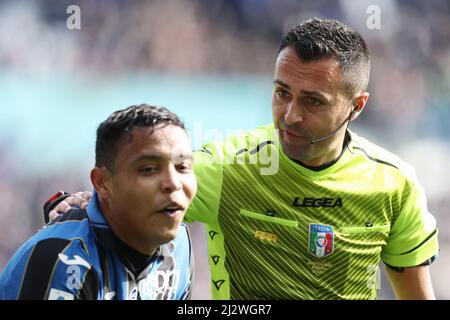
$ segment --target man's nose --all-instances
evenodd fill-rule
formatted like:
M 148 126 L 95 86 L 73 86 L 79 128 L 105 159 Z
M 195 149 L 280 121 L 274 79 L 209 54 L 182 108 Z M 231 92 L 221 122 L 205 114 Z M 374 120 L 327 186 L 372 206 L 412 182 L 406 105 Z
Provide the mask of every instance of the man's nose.
M 161 183 L 161 188 L 163 192 L 173 192 L 178 190 L 181 189 L 182 185 L 180 178 L 180 174 L 178 172 L 174 167 L 173 165 L 166 170 Z
M 293 125 L 300 122 L 303 122 L 303 114 L 301 108 L 296 102 L 297 101 L 293 100 L 292 101 L 287 107 L 287 109 L 284 117 L 285 119 L 285 123 L 288 125 Z

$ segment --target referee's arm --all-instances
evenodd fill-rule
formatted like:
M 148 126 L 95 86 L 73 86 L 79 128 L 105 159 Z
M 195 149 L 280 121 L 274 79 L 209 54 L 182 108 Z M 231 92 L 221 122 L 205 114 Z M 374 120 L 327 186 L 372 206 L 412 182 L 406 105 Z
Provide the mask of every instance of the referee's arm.
M 389 267 L 386 268 L 388 276 L 397 299 L 408 300 L 435 300 L 435 295 L 433 289 L 428 264 L 423 266 L 411 267 L 403 268 L 401 271 L 395 270 Z
M 392 225 L 387 245 L 383 249 L 381 255 L 382 260 L 387 266 L 387 274 L 397 298 L 402 299 L 416 300 L 423 299 L 435 299 L 430 273 L 429 266 L 437 256 L 439 251 L 437 223 L 435 219 L 428 210 L 424 190 L 417 181 L 405 187 L 404 196 L 405 200 L 403 204 L 402 210 Z

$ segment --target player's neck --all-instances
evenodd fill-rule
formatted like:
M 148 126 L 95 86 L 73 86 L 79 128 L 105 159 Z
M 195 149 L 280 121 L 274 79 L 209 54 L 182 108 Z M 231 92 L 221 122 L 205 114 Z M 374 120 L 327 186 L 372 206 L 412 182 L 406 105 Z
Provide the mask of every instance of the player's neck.
M 154 243 L 146 240 L 139 237 L 139 233 L 134 231 L 127 227 L 127 224 L 124 224 L 120 219 L 116 219 L 122 214 L 118 213 L 113 213 L 109 207 L 106 201 L 102 201 L 99 199 L 100 208 L 114 235 L 125 244 L 131 248 L 142 254 L 146 255 L 151 256 L 156 252 L 160 245 L 159 243 Z

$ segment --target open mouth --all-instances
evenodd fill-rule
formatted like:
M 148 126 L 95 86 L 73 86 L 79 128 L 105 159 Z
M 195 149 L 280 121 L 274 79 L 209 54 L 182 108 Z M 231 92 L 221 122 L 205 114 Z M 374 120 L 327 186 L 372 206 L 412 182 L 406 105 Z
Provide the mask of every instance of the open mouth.
M 175 216 L 183 213 L 185 209 L 184 207 L 178 204 L 174 203 L 172 203 L 157 212 L 160 213 L 161 213 L 171 217 L 173 217 Z

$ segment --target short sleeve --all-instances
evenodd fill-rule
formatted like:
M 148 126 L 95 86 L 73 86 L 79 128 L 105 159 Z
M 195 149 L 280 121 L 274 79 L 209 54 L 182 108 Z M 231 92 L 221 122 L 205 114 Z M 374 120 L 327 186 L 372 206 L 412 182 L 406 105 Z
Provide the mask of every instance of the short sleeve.
M 436 224 L 436 220 L 428 210 L 425 193 L 418 181 L 415 179 L 406 184 L 405 191 L 403 192 L 405 200 L 400 212 L 394 221 L 391 228 L 387 245 L 383 249 L 381 255 L 382 260 L 388 265 L 396 267 L 411 267 L 419 265 L 436 255 L 439 249 L 438 242 L 438 230 Z

